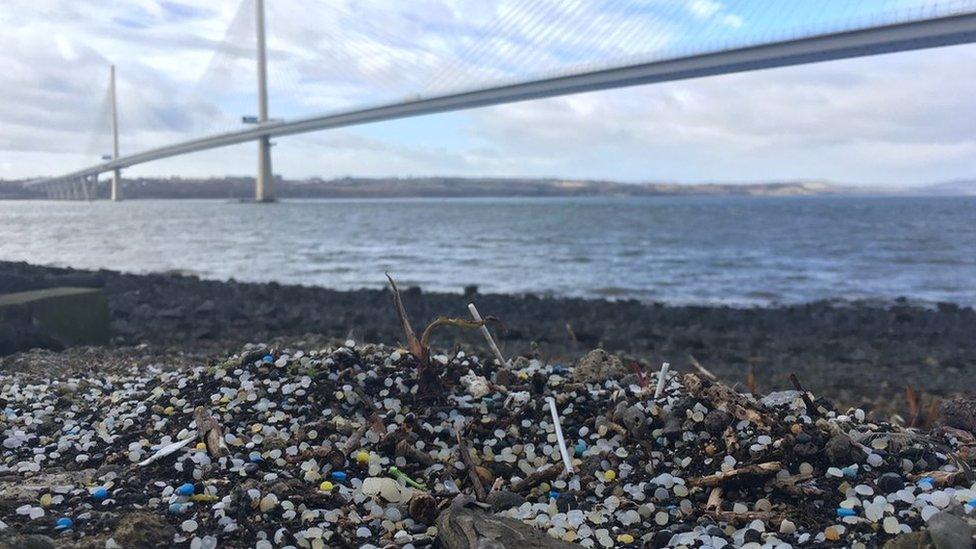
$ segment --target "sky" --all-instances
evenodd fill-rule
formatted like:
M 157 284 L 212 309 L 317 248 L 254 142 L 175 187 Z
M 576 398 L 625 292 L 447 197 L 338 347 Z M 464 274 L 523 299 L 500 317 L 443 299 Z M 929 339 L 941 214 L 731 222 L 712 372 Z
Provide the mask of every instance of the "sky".
M 859 185 L 913 185 L 976 177 L 976 77 L 976 45 L 966 45 L 612 90 L 387 122 L 276 139 L 274 172 L 287 178 L 361 176 L 421 176 L 436 175 L 602 179 L 635 182 L 734 182 L 820 180 Z M 271 117 L 293 118 L 598 66 L 656 59 L 915 18 L 976 10 L 975 0 L 591 0 L 266 0 Z M 109 65 L 117 65 L 121 153 L 125 154 L 211 133 L 241 128 L 240 116 L 256 114 L 253 0 L 3 0 L 0 13 L 0 180 L 52 175 L 93 164 L 112 150 L 107 96 Z M 126 175 L 191 177 L 254 174 L 256 145 L 246 144 L 136 166 Z

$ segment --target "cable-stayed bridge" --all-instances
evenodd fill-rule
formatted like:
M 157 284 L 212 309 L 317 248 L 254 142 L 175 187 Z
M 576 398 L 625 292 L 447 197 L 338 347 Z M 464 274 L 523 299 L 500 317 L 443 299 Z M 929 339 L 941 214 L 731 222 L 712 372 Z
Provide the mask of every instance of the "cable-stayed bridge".
M 976 42 L 976 1 L 927 1 L 909 8 L 894 6 L 866 17 L 835 21 L 822 27 L 770 39 L 745 41 L 702 50 L 666 52 L 651 56 L 632 56 L 623 62 L 573 66 L 540 76 L 496 79 L 489 83 L 374 104 L 349 107 L 322 114 L 282 120 L 270 118 L 269 112 L 264 0 L 253 0 L 253 10 L 248 10 L 255 31 L 253 36 L 257 75 L 257 115 L 250 118 L 251 125 L 131 153 L 120 154 L 114 65 L 107 97 L 110 102 L 113 154 L 103 157 L 103 162 L 64 175 L 30 182 L 47 190 L 49 197 L 84 199 L 94 197 L 100 174 L 112 174 L 110 195 L 113 200 L 121 199 L 121 170 L 152 161 L 254 141 L 259 145 L 254 199 L 259 202 L 274 200 L 271 154 L 271 138 L 396 119 L 586 92 L 694 78 Z M 490 36 L 479 46 L 481 53 L 492 48 Z M 537 31 L 538 40 L 548 40 L 545 28 Z M 776 17 L 780 15 L 767 9 L 764 17 Z M 702 9 L 717 4 L 705 2 Z

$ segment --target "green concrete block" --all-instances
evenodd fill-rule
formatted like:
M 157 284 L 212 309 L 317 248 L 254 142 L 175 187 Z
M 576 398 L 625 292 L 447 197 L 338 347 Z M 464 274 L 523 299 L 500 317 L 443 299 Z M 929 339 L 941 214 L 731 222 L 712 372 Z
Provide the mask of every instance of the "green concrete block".
M 109 325 L 110 319 L 107 301 L 103 291 L 98 288 L 59 287 L 55 288 L 0 295 L 0 318 L 26 315 L 34 327 L 65 345 L 96 345 L 108 343 L 110 335 Z

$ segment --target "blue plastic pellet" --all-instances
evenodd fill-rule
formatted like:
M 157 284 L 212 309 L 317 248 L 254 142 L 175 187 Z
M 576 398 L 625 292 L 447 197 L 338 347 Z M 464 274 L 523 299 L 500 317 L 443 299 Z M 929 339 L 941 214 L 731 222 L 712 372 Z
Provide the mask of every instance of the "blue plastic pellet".
M 102 501 L 108 497 L 108 491 L 103 487 L 99 487 L 92 491 L 91 496 L 97 501 Z
M 587 448 L 586 444 L 582 441 L 579 441 L 575 446 L 574 450 L 576 455 L 581 455 L 585 452 Z
M 266 363 L 273 363 L 274 361 L 274 359 L 272 355 L 265 355 L 263 358 L 263 362 Z
M 331 477 L 336 480 L 342 481 L 346 480 L 347 476 L 345 472 L 341 471 L 335 471 L 331 473 Z
M 72 519 L 67 517 L 62 517 L 56 520 L 55 527 L 58 530 L 64 530 L 72 528 L 74 524 Z
M 560 494 L 559 492 L 555 490 L 551 490 L 549 493 L 549 498 L 552 499 L 558 499 Z
M 178 487 L 176 491 L 178 495 L 187 497 L 193 495 L 195 491 L 194 485 L 191 483 L 186 483 Z
M 852 509 L 842 508 L 838 508 L 836 511 L 837 516 L 842 517 L 855 516 L 856 512 Z

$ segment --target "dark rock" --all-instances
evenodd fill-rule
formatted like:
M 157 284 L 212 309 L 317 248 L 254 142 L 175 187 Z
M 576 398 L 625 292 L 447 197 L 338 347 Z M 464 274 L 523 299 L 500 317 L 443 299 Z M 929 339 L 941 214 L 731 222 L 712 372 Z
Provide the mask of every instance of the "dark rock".
M 706 431 L 713 436 L 717 437 L 722 435 L 725 430 L 733 421 L 733 416 L 727 412 L 719 409 L 714 409 L 705 416 L 704 423 Z
M 53 539 L 47 536 L 41 535 L 15 535 L 8 537 L 0 537 L 0 549 L 54 549 L 57 547 Z
M 857 447 L 853 443 L 849 436 L 845 434 L 836 434 L 827 443 L 824 449 L 827 457 L 831 464 L 841 467 L 849 465 L 860 460 L 863 456 L 863 452 Z
M 903 479 L 898 473 L 885 473 L 879 477 L 875 482 L 877 487 L 884 493 L 891 493 L 903 488 L 905 484 Z
M 640 407 L 636 406 L 631 406 L 625 410 L 621 416 L 620 420 L 627 429 L 634 435 L 638 435 L 644 432 L 647 424 L 647 419 L 646 415 Z
M 411 499 L 408 510 L 411 518 L 415 521 L 422 524 L 429 525 L 433 524 L 436 520 L 438 515 L 437 502 L 430 495 L 420 494 Z
M 927 531 L 919 531 L 899 535 L 885 543 L 882 549 L 932 549 L 931 540 Z
M 939 416 L 944 424 L 954 428 L 976 433 L 976 398 L 965 398 L 961 397 L 942 401 L 939 407 Z
M 490 493 L 485 500 L 491 507 L 493 512 L 498 512 L 522 505 L 526 500 L 523 496 L 507 490 L 501 490 Z
M 972 529 L 966 520 L 946 512 L 939 512 L 932 516 L 928 522 L 929 534 L 936 549 L 971 549 L 973 545 Z
M 665 424 L 662 430 L 662 434 L 666 436 L 673 436 L 681 434 L 683 431 L 683 422 L 681 418 L 675 416 L 671 416 L 665 419 Z
M 172 546 L 175 528 L 158 515 L 141 512 L 136 512 L 123 517 L 119 522 L 112 536 L 114 540 L 124 547 L 167 548 Z

